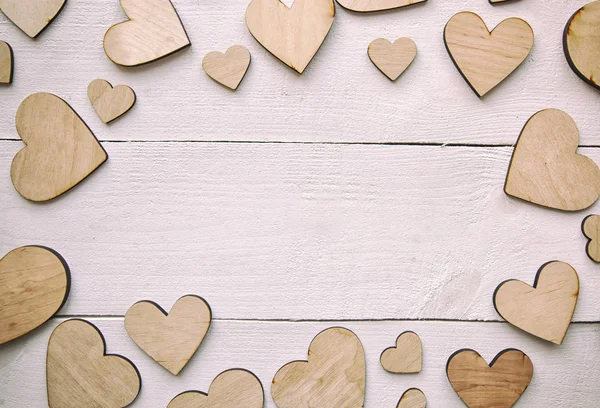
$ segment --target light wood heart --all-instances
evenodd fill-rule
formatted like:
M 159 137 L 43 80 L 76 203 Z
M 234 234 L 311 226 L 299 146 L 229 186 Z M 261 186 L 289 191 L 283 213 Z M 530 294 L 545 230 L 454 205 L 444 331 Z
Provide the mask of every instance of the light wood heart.
M 576 153 L 579 142 L 579 135 L 576 124 L 570 116 L 561 110 L 547 109 L 534 114 L 525 125 L 516 143 L 506 179 L 504 190 L 508 195 L 543 206 L 566 211 L 578 211 L 589 207 L 597 200 L 600 193 L 600 169 L 590 158 Z
M 170 402 L 167 408 L 262 408 L 264 404 L 264 393 L 262 385 L 259 379 L 252 373 L 246 370 L 240 369 L 232 369 L 219 374 L 212 382 L 209 389 L 208 394 L 196 391 L 189 391 L 178 395 Z
M 18 27 L 29 36 L 33 38 L 37 37 L 55 18 L 66 4 L 66 0 L 36 0 L 32 1 L 20 0 L 0 0 L 0 10 Z
M 413 387 L 412 389 L 409 389 L 403 394 L 398 403 L 397 408 L 426 408 L 427 403 L 426 398 L 422 391 Z
M 179 299 L 168 314 L 155 303 L 148 301 L 142 301 L 135 304 L 127 311 L 125 318 L 125 327 L 132 340 L 145 352 L 157 362 L 176 376 L 185 366 L 195 353 L 202 342 L 211 324 L 211 310 L 208 304 L 202 298 L 192 295 L 188 295 Z
M 108 123 L 118 118 L 126 113 L 132 108 L 136 101 L 136 93 L 129 87 L 124 85 L 120 85 L 114 88 L 110 83 L 102 79 L 96 79 L 89 84 L 88 89 L 88 97 L 92 105 L 103 122 Z
M 600 215 L 590 215 L 585 218 L 582 223 L 582 232 L 589 240 L 586 246 L 586 251 L 590 259 L 596 262 L 600 262 Z
M 106 346 L 101 332 L 92 324 L 84 320 L 75 319 L 64 322 L 57 326 L 50 337 L 48 345 L 46 369 L 48 400 L 49 408 L 116 407 L 124 407 L 132 403 L 140 392 L 141 380 L 138 370 L 132 362 L 122 356 L 105 354 Z
M 600 37 L 598 33 L 600 29 L 600 1 L 594 1 L 579 9 L 569 20 L 565 28 L 563 36 L 563 46 L 565 55 L 570 66 L 577 75 L 586 82 L 596 88 L 600 89 Z
M 70 275 L 68 266 L 62 257 L 56 252 L 48 248 L 37 246 L 27 246 L 12 250 L 0 260 L 0 345 L 30 332 L 48 321 L 65 303 L 69 294 L 70 282 Z
M 312 407 L 327 408 L 343 407 L 348 408 L 362 408 L 364 403 L 366 372 L 365 356 L 362 344 L 354 333 L 344 328 L 330 328 L 318 334 L 311 343 L 308 352 L 308 361 L 294 361 L 282 367 L 276 374 L 272 382 L 271 391 L 272 397 L 279 408 L 308 408 Z
M 0 41 L 0 84 L 8 84 L 12 83 L 13 78 L 14 64 L 14 54 L 12 49 L 10 45 L 4 41 Z
M 422 369 L 422 343 L 419 337 L 416 333 L 408 331 L 403 333 L 397 338 L 395 347 L 390 347 L 383 351 L 380 357 L 380 361 L 383 368 L 387 371 L 393 373 L 419 373 Z
M 537 337 L 556 344 L 561 344 L 565 337 L 577 304 L 579 289 L 579 279 L 577 273 L 568 263 L 553 261 L 542 266 L 537 273 L 533 287 L 523 282 L 516 280 L 508 280 L 499 285 L 494 294 L 494 305 L 498 313 L 507 321 L 513 325 Z
M 497 355 L 489 366 L 486 362 L 476 351 L 467 349 L 458 351 L 449 358 L 446 369 L 448 379 L 457 394 L 469 408 L 511 408 L 526 390 L 533 376 L 533 365 L 528 356 L 519 350 L 509 349 L 503 351 Z
M 112 26 L 106 33 L 104 39 L 104 50 L 109 59 L 118 65 L 127 66 L 136 66 L 155 61 L 174 53 L 191 45 L 190 41 L 182 23 L 175 9 L 170 0 L 121 0 L 121 6 L 130 20 Z
M 524 20 L 517 18 L 510 18 L 503 21 L 490 32 L 484 22 L 477 14 L 470 12 L 462 12 L 453 16 L 447 24 L 444 31 L 444 40 L 447 50 L 456 66 L 470 86 L 479 97 L 483 96 L 505 79 L 524 61 L 529 54 L 533 46 L 534 36 L 532 28 Z
M 204 70 L 208 76 L 223 85 L 235 91 L 243 79 L 247 71 L 251 61 L 251 57 L 249 51 L 244 46 L 238 45 L 234 45 L 227 50 L 225 54 L 215 51 L 209 53 L 203 58 L 202 65 Z
M 353 11 L 360 12 L 370 12 L 394 9 L 408 6 L 425 2 L 427 0 L 336 0 L 343 8 Z
M 285 4 L 278 0 L 252 0 L 246 11 L 246 22 L 249 30 L 256 40 L 272 54 L 298 73 L 302 74 L 320 47 L 332 26 L 335 14 L 335 6 L 332 0 L 295 0 L 290 10 Z
M 23 197 L 32 201 L 46 201 L 61 195 L 82 181 L 107 160 L 107 155 L 91 131 L 78 115 L 66 102 L 54 95 L 46 93 L 36 93 L 26 98 L 19 107 L 16 116 L 16 129 L 26 146 L 15 155 L 11 167 L 11 177 L 14 187 Z
M 412 62 L 416 56 L 417 52 L 417 47 L 413 40 L 408 38 L 399 38 L 393 44 L 386 39 L 381 38 L 373 41 L 368 48 L 368 54 L 370 59 L 377 68 L 392 81 L 396 80 L 408 67 Z

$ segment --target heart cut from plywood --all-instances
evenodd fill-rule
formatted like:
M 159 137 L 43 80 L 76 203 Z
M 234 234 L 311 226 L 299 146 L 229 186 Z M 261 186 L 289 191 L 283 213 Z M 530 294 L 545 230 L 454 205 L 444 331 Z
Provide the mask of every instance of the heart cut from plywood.
M 585 236 L 589 240 L 586 246 L 586 251 L 590 259 L 597 263 L 600 262 L 600 215 L 590 215 L 585 218 L 582 223 L 582 231 Z
M 232 369 L 219 374 L 213 381 L 210 386 L 208 394 L 196 391 L 189 391 L 178 395 L 170 402 L 167 408 L 262 408 L 264 404 L 264 393 L 262 385 L 259 379 L 252 373 L 246 370 L 240 369 Z
M 416 57 L 417 49 L 416 45 L 412 39 L 406 38 L 399 38 L 393 44 L 386 39 L 381 38 L 373 41 L 368 48 L 368 54 L 370 59 L 377 68 L 392 81 L 396 80 L 408 67 Z
M 600 90 L 600 1 L 594 1 L 579 9 L 569 20 L 565 28 L 563 36 L 563 47 L 566 58 L 570 66 L 577 75 L 586 82 Z
M 252 0 L 246 11 L 246 22 L 249 30 L 256 40 L 272 54 L 301 75 L 319 49 L 332 26 L 335 14 L 335 6 L 332 0 L 295 0 L 291 8 L 289 8 L 279 0 Z
M 343 8 L 353 11 L 360 12 L 370 12 L 394 9 L 404 7 L 425 2 L 427 0 L 336 0 Z
M 170 0 L 121 0 L 121 6 L 130 20 L 112 26 L 106 33 L 104 39 L 104 50 L 109 59 L 118 65 L 127 66 L 136 66 L 149 63 L 172 54 L 191 45 L 190 41 L 182 23 L 175 9 Z
M 421 390 L 415 388 L 411 388 L 406 391 L 405 392 L 400 399 L 398 403 L 397 408 L 426 408 L 427 402 L 425 396 Z
M 157 304 L 149 301 L 142 301 L 135 304 L 127 311 L 125 318 L 125 327 L 132 340 L 145 352 L 157 362 L 176 376 L 185 366 L 195 353 L 202 342 L 211 324 L 211 310 L 208 304 L 200 297 L 193 295 L 188 295 L 179 299 L 168 314 Z
M 12 49 L 10 45 L 4 41 L 0 41 L 0 84 L 8 84 L 12 83 L 14 67 L 14 54 Z
M 362 408 L 364 404 L 366 369 L 364 350 L 360 341 L 354 333 L 346 329 L 337 327 L 328 329 L 318 334 L 311 343 L 308 352 L 308 361 L 294 361 L 282 367 L 276 374 L 272 382 L 271 391 L 272 397 L 279 408 L 308 408 L 312 407 L 327 408 L 343 407 L 348 408 Z
M 46 201 L 61 195 L 82 181 L 107 160 L 107 155 L 89 128 L 68 104 L 57 96 L 47 93 L 37 93 L 27 97 L 18 108 L 16 116 L 16 129 L 26 146 L 15 155 L 11 167 L 11 179 L 16 190 L 24 197 L 32 201 Z
M 380 357 L 380 361 L 383 368 L 387 371 L 393 373 L 419 373 L 422 369 L 422 343 L 418 335 L 412 331 L 408 331 L 403 333 L 397 338 L 395 347 L 390 347 L 383 351 Z
M 126 407 L 134 401 L 139 393 L 141 385 L 141 380 L 138 370 L 132 362 L 122 356 L 105 354 L 106 346 L 101 332 L 92 324 L 84 320 L 74 319 L 63 322 L 57 326 L 50 337 L 48 344 L 46 370 L 48 404 L 50 408 L 114 407 Z
M 235 91 L 243 79 L 247 71 L 250 64 L 251 58 L 249 51 L 244 46 L 238 45 L 234 45 L 227 50 L 225 54 L 215 51 L 208 53 L 203 59 L 202 66 L 207 75 L 221 84 Z
M 516 143 L 507 176 L 504 189 L 508 195 L 543 206 L 566 211 L 578 211 L 589 207 L 597 200 L 600 193 L 600 169 L 590 158 L 576 153 L 579 142 L 579 134 L 576 124 L 570 116 L 561 110 L 547 109 L 536 113 L 526 123 Z
M 37 37 L 55 18 L 66 4 L 66 0 L 0 0 L 0 10 L 18 27 L 29 36 L 33 38 Z
M 70 275 L 68 266 L 62 257 L 56 252 L 48 248 L 37 246 L 26 246 L 12 250 L 0 260 L 0 344 L 13 340 L 39 327 L 51 318 L 65 303 L 69 294 L 70 282 Z
M 568 264 L 563 262 L 553 261 L 543 265 L 537 273 L 533 287 L 519 280 L 508 280 L 499 285 L 494 294 L 494 305 L 498 313 L 507 321 L 513 325 L 537 337 L 556 344 L 561 344 L 565 337 L 577 304 L 579 289 L 579 280 L 577 272 Z
M 496 356 L 490 365 L 474 350 L 464 349 L 456 352 L 449 358 L 446 368 L 447 376 L 454 390 L 469 408 L 511 408 L 526 390 L 533 376 L 533 365 L 528 356 L 519 350 L 511 349 L 504 350 Z
M 89 84 L 88 89 L 88 97 L 92 105 L 103 122 L 108 123 L 118 118 L 126 113 L 132 108 L 136 101 L 136 93 L 129 87 L 124 85 L 120 85 L 114 88 L 110 83 L 102 79 L 96 79 Z
M 529 54 L 533 46 L 534 38 L 533 30 L 527 22 L 518 18 L 511 18 L 504 20 L 490 32 L 485 23 L 477 14 L 470 12 L 462 12 L 453 16 L 446 25 L 444 32 L 444 40 L 447 50 L 456 66 L 473 90 L 479 97 L 483 96 L 505 79 L 524 61 Z

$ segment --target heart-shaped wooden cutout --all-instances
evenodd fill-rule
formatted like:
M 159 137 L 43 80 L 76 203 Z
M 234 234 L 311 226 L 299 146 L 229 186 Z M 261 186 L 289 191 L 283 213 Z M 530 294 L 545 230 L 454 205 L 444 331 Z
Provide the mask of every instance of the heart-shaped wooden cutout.
M 145 352 L 157 362 L 173 374 L 178 375 L 195 353 L 202 342 L 211 324 L 211 310 L 208 304 L 200 297 L 193 295 L 188 295 L 178 299 L 168 314 L 157 304 L 149 301 L 142 301 L 135 304 L 127 311 L 125 318 L 125 327 L 132 340 Z
M 207 75 L 221 84 L 235 91 L 243 79 L 247 71 L 250 64 L 251 58 L 249 51 L 244 46 L 238 45 L 234 45 L 227 50 L 225 54 L 215 51 L 208 53 L 203 59 L 202 66 Z
M 48 403 L 50 408 L 114 407 L 125 407 L 132 403 L 140 392 L 141 380 L 138 370 L 132 362 L 122 356 L 105 354 L 106 346 L 101 332 L 92 324 L 84 320 L 74 319 L 63 322 L 57 326 L 50 337 L 48 345 L 46 373 L 47 381 Z
M 598 51 L 600 48 L 600 37 L 598 33 L 600 29 L 600 1 L 595 1 L 586 5 L 575 12 L 566 25 L 563 36 L 563 47 L 566 58 L 570 66 L 577 75 L 586 82 L 596 88 L 600 89 L 600 54 Z
M 561 110 L 547 109 L 534 114 L 525 125 L 516 143 L 507 176 L 504 189 L 508 195 L 543 206 L 566 211 L 578 211 L 589 207 L 597 200 L 600 193 L 600 169 L 590 158 L 576 153 L 579 142 L 579 135 L 576 124 L 570 116 Z
M 422 369 L 422 343 L 418 335 L 412 331 L 408 331 L 403 333 L 397 338 L 395 347 L 390 347 L 383 351 L 380 357 L 380 361 L 383 368 L 387 371 L 393 373 L 419 373 Z
M 586 251 L 590 259 L 596 262 L 600 262 L 600 215 L 590 215 L 585 218 L 582 223 L 582 232 L 589 240 L 586 246 Z
M 0 84 L 8 84 L 12 83 L 14 67 L 14 54 L 12 49 L 10 45 L 4 41 L 0 41 Z
M 425 396 L 421 390 L 415 388 L 411 388 L 406 391 L 405 392 L 400 399 L 398 403 L 397 408 L 426 408 L 427 402 Z
M 561 344 L 568 330 L 577 303 L 579 290 L 579 279 L 576 271 L 568 263 L 553 261 L 542 265 L 537 274 L 533 287 L 519 280 L 508 280 L 499 285 L 494 294 L 494 305 L 498 313 L 507 321 L 513 325 L 535 336 L 556 344 Z
M 262 408 L 264 404 L 264 393 L 262 385 L 259 379 L 252 373 L 246 370 L 240 369 L 232 369 L 219 374 L 212 382 L 209 389 L 208 394 L 196 391 L 189 391 L 178 395 L 170 402 L 167 408 Z
M 132 108 L 136 101 L 136 93 L 129 87 L 124 85 L 120 85 L 114 88 L 110 83 L 102 79 L 96 79 L 89 84 L 88 89 L 88 97 L 92 105 L 103 122 L 108 123 L 118 118 L 126 113 Z
M 246 22 L 249 30 L 256 40 L 272 54 L 301 75 L 319 49 L 332 26 L 335 14 L 335 6 L 332 0 L 295 0 L 291 9 L 279 0 L 252 0 L 246 11 Z
M 55 18 L 66 4 L 66 0 L 36 0 L 32 1 L 18 0 L 0 0 L 0 10 L 18 27 L 29 36 L 33 38 L 37 37 Z
M 508 349 L 501 352 L 496 356 L 490 365 L 474 350 L 465 349 L 457 351 L 449 358 L 446 368 L 447 376 L 454 390 L 469 408 L 511 408 L 526 390 L 533 376 L 533 365 L 529 357 L 521 351 L 513 349 Z
M 370 59 L 377 68 L 392 81 L 396 80 L 408 67 L 412 62 L 416 56 L 417 52 L 417 47 L 413 40 L 408 38 L 399 38 L 393 44 L 387 39 L 380 38 L 373 41 L 368 48 L 368 54 Z
M 47 93 L 37 93 L 27 97 L 19 106 L 16 116 L 16 129 L 26 146 L 15 155 L 11 167 L 11 177 L 14 187 L 23 197 L 32 201 L 46 201 L 61 195 L 82 181 L 107 160 L 108 156 L 89 128 L 69 105 L 57 96 Z
M 0 261 L 0 344 L 13 340 L 33 330 L 48 321 L 65 303 L 69 294 L 70 282 L 70 275 L 68 266 L 62 257 L 56 252 L 48 248 L 37 246 L 28 246 L 15 249 L 4 256 Z
M 353 11 L 360 12 L 370 12 L 394 9 L 408 6 L 425 2 L 427 0 L 336 0 L 343 8 Z
M 272 397 L 279 408 L 293 408 L 306 407 L 335 408 L 339 407 L 352 408 L 362 408 L 364 404 L 366 373 L 366 366 L 363 346 L 357 336 L 347 329 L 335 327 L 326 330 L 318 334 L 311 343 L 308 352 L 308 361 L 294 361 L 282 367 L 276 374 L 272 382 L 271 391 Z
M 477 14 L 470 12 L 462 12 L 453 16 L 446 25 L 444 32 L 444 40 L 447 50 L 456 66 L 470 86 L 479 97 L 483 96 L 505 79 L 524 61 L 529 54 L 533 46 L 534 36 L 532 28 L 524 20 L 517 18 L 511 18 L 504 20 L 490 33 L 485 23 Z
M 191 45 L 184 27 L 175 9 L 170 0 L 121 0 L 121 6 L 130 20 L 112 26 L 106 33 L 104 39 L 104 50 L 109 59 L 118 65 L 127 66 L 136 66 L 152 62 L 172 54 Z

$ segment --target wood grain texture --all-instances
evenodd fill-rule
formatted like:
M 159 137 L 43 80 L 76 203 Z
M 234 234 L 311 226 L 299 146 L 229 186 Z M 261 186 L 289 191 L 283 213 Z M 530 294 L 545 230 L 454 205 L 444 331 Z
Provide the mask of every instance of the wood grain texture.
M 423 352 L 421 340 L 417 334 L 411 331 L 400 334 L 397 339 L 395 346 L 385 349 L 380 356 L 380 361 L 383 368 L 387 371 L 393 373 L 418 373 L 422 370 Z
M 411 388 L 404 392 L 398 403 L 397 408 L 426 408 L 427 404 L 427 401 L 425 396 L 421 390 L 415 388 Z
M 585 81 L 596 88 L 600 89 L 600 46 L 600 1 L 593 1 L 576 11 L 567 23 L 563 36 L 563 44 L 565 55 L 570 66 L 577 75 Z
M 586 252 L 591 260 L 595 262 L 600 262 L 600 216 L 593 214 L 588 216 L 583 220 L 582 225 L 582 231 L 586 238 L 588 238 L 588 241 L 586 245 Z
M 104 123 L 109 123 L 128 112 L 132 108 L 136 101 L 136 96 L 134 91 L 129 87 L 125 85 L 120 85 L 114 88 L 108 81 L 101 79 L 96 79 L 89 84 L 88 89 L 88 97 L 96 112 Z
M 8 84 L 12 83 L 14 71 L 14 54 L 11 46 L 7 43 L 3 41 L 0 41 L 0 84 Z
M 32 38 L 36 37 L 52 22 L 66 4 L 66 0 L 0 0 L 0 9 L 4 15 L 8 18 L 27 35 Z
M 344 8 L 358 12 L 370 12 L 394 9 L 408 6 L 425 2 L 427 0 L 335 0 Z
M 370 59 L 377 68 L 392 81 L 396 80 L 408 67 L 413 61 L 417 53 L 417 47 L 413 40 L 406 38 L 398 38 L 393 44 L 387 39 L 380 38 L 371 42 L 368 48 L 368 54 Z
M 248 49 L 240 45 L 235 45 L 227 49 L 225 54 L 215 51 L 208 53 L 203 59 L 202 66 L 207 75 L 216 81 L 233 90 L 236 90 L 243 79 L 250 65 L 251 57 Z

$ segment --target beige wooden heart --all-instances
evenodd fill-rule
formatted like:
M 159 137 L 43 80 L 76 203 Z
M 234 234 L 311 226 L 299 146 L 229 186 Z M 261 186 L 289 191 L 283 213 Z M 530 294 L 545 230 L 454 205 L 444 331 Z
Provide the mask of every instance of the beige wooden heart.
M 170 402 L 167 408 L 262 408 L 264 404 L 264 393 L 262 385 L 259 379 L 252 373 L 246 370 L 240 369 L 232 369 L 224 372 L 218 375 L 211 384 L 207 394 L 196 391 L 189 391 L 178 395 Z
M 167 56 L 187 47 L 191 44 L 183 25 L 175 9 L 170 0 L 121 0 L 121 6 L 130 20 L 112 26 L 106 33 L 104 39 L 104 50 L 109 59 L 118 65 L 129 66 L 136 66 L 148 63 Z
M 208 76 L 225 86 L 235 91 L 243 79 L 247 71 L 250 64 L 251 58 L 249 51 L 244 47 L 240 45 L 234 45 L 227 50 L 225 54 L 215 51 L 209 53 L 203 58 L 202 65 L 204 70 Z
M 0 84 L 8 84 L 12 83 L 14 66 L 14 56 L 13 51 L 10 45 L 4 41 L 0 41 Z
M 413 387 L 412 389 L 409 389 L 403 394 L 398 403 L 397 408 L 426 408 L 427 403 L 426 402 L 426 398 L 422 391 Z
M 66 102 L 54 95 L 46 93 L 37 93 L 27 97 L 18 108 L 16 116 L 16 129 L 26 146 L 15 155 L 11 167 L 11 179 L 16 190 L 24 197 L 33 201 L 46 201 L 54 198 L 73 188 L 107 160 L 107 154 L 88 127 Z
M 409 6 L 411 5 L 425 2 L 427 0 L 336 0 L 343 8 L 358 12 L 370 12 L 394 9 Z
M 142 301 L 135 304 L 127 311 L 125 318 L 125 327 L 132 340 L 145 352 L 157 362 L 173 374 L 177 375 L 193 356 L 202 342 L 210 326 L 211 320 L 211 310 L 208 304 L 202 298 L 192 295 L 188 295 L 179 299 L 168 314 L 155 303 L 148 301 Z
M 18 27 L 30 37 L 34 38 L 40 34 L 55 18 L 66 4 L 66 0 L 0 0 L 0 10 Z
M 590 215 L 585 218 L 582 223 L 582 232 L 589 240 L 586 246 L 586 251 L 590 259 L 596 262 L 600 262 L 600 215 Z
M 562 344 L 568 329 L 577 304 L 579 289 L 579 280 L 577 272 L 567 263 L 557 261 L 553 261 L 542 266 L 537 273 L 533 287 L 519 280 L 508 280 L 499 285 L 494 294 L 494 305 L 498 313 L 507 321 L 513 325 L 537 337 L 556 344 Z
M 377 68 L 392 81 L 396 80 L 408 67 L 416 57 L 417 49 L 416 45 L 412 39 L 406 38 L 399 38 L 393 44 L 387 39 L 380 38 L 373 41 L 368 48 L 368 54 L 370 59 Z
M 383 368 L 387 371 L 393 373 L 419 373 L 422 369 L 422 344 L 418 334 L 408 331 L 403 333 L 397 338 L 395 347 L 390 347 L 383 351 L 380 357 L 380 361 Z
M 272 54 L 301 75 L 317 52 L 332 26 L 335 14 L 335 6 L 332 0 L 295 0 L 290 10 L 285 4 L 278 0 L 252 0 L 246 11 L 246 22 L 249 30 L 256 40 Z
M 576 124 L 570 116 L 561 110 L 547 109 L 534 114 L 525 125 L 516 144 L 508 171 L 504 189 L 508 195 L 543 206 L 566 211 L 578 211 L 589 207 L 597 200 L 600 193 L 600 169 L 590 158 L 576 153 L 579 142 L 579 136 Z
M 125 407 L 132 403 L 139 393 L 141 385 L 141 379 L 138 371 L 131 361 L 121 356 L 105 354 L 106 346 L 101 332 L 92 324 L 84 320 L 74 319 L 63 322 L 53 331 L 48 343 L 46 370 L 48 404 L 50 408 L 117 407 Z
M 579 77 L 589 84 L 600 89 L 600 37 L 598 33 L 600 29 L 600 1 L 595 1 L 586 5 L 575 12 L 566 25 L 563 36 L 563 46 L 565 55 L 570 66 Z
M 88 89 L 88 97 L 98 115 L 104 123 L 109 123 L 114 120 L 125 114 L 132 108 L 136 101 L 136 96 L 134 91 L 129 87 L 124 85 L 120 85 L 114 88 L 110 83 L 102 79 L 96 79 L 89 84 Z
M 503 21 L 495 27 L 493 31 L 489 32 L 485 23 L 477 14 L 470 12 L 462 12 L 453 16 L 447 24 L 444 31 L 444 40 L 448 51 L 453 61 L 465 79 L 478 96 L 482 97 L 510 75 L 525 59 L 529 54 L 533 46 L 534 36 L 533 31 L 527 22 L 518 18 L 510 18 Z

